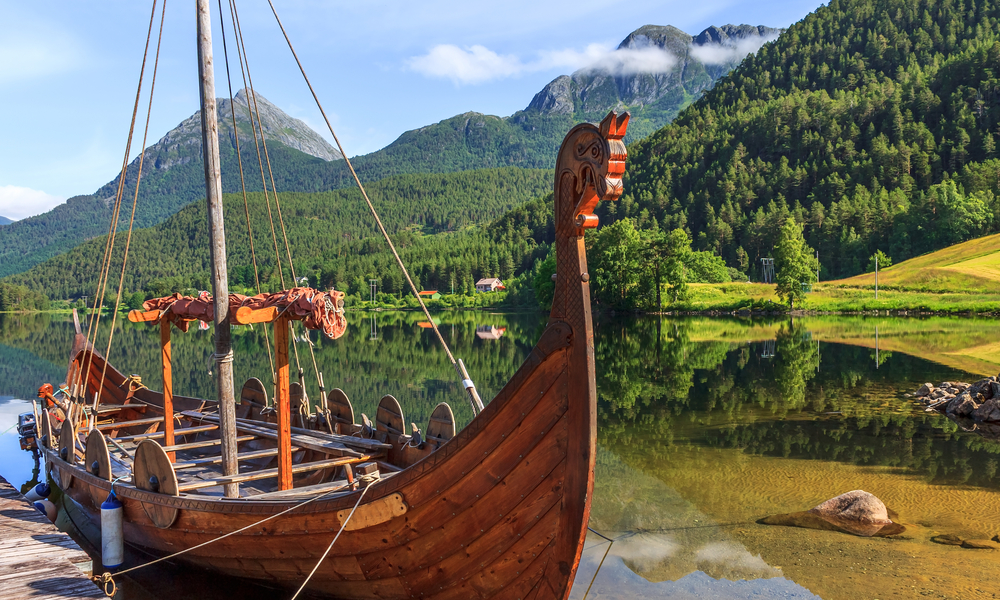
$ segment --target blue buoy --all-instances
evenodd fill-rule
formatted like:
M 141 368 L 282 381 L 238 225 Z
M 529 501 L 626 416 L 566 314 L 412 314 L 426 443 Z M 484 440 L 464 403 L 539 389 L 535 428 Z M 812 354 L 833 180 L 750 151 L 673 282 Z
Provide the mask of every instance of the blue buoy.
M 123 534 L 123 506 L 112 489 L 106 501 L 101 505 L 101 530 L 102 542 L 101 547 L 102 565 L 107 569 L 115 569 L 121 566 L 124 561 Z
M 35 486 L 25 494 L 25 498 L 30 502 L 34 502 L 46 498 L 50 495 L 51 491 L 49 484 L 46 482 L 42 482 Z
M 52 522 L 54 523 L 58 513 L 58 509 L 52 502 L 45 498 L 33 502 L 33 507 Z

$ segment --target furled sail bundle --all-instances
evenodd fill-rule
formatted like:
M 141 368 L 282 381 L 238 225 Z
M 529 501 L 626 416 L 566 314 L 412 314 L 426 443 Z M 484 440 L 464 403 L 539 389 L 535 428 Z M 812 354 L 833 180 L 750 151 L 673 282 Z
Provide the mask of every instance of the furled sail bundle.
M 277 315 L 286 315 L 295 320 L 301 320 L 307 328 L 319 330 L 330 339 L 337 339 L 345 333 L 347 324 L 344 312 L 344 293 L 333 289 L 326 292 L 306 287 L 298 287 L 274 293 L 263 293 L 250 297 L 239 294 L 229 294 L 229 312 L 240 322 L 239 316 L 269 308 L 277 308 Z M 142 306 L 146 312 L 160 311 L 158 320 L 166 319 L 183 331 L 187 331 L 188 323 L 195 320 L 211 323 L 214 318 L 213 296 L 203 290 L 197 297 L 175 294 L 145 301 Z

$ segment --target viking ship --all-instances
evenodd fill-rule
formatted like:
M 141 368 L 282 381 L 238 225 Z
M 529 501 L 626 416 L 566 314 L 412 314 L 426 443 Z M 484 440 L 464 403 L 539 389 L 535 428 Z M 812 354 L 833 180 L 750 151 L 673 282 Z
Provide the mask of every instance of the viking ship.
M 38 390 L 46 406 L 39 418 L 39 442 L 51 480 L 80 514 L 99 525 L 101 504 L 113 493 L 123 505 L 124 540 L 130 545 L 205 569 L 288 588 L 333 598 L 496 598 L 567 599 L 587 532 L 593 485 L 596 444 L 595 359 L 584 232 L 597 226 L 596 205 L 620 197 L 626 156 L 623 140 L 630 115 L 610 113 L 600 124 L 580 124 L 569 131 L 558 152 L 554 178 L 556 273 L 551 313 L 543 334 L 509 382 L 458 432 L 448 404 L 438 404 L 425 431 L 406 425 L 400 405 L 391 395 L 381 398 L 374 421 L 356 418 L 350 401 L 341 389 L 327 391 L 314 408 L 289 375 L 289 330 L 298 321 L 333 338 L 345 332 L 343 293 L 299 287 L 249 298 L 228 293 L 222 211 L 208 0 L 197 0 L 204 153 L 212 241 L 213 295 L 158 298 L 129 313 L 129 320 L 159 325 L 164 390 L 148 390 L 135 375 L 126 376 L 104 359 L 78 320 L 65 383 Z M 196 322 L 215 324 L 215 365 L 218 399 L 174 396 L 171 375 L 171 333 Z M 273 405 L 263 382 L 252 378 L 234 393 L 229 327 L 256 323 L 274 329 Z M 466 389 L 479 400 L 463 365 L 458 365 Z

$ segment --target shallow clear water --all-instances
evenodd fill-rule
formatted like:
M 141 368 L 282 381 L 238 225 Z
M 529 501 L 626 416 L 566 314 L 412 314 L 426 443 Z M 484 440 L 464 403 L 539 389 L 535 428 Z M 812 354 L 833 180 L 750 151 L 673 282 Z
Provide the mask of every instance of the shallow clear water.
M 590 534 L 572 598 L 595 598 L 665 597 L 670 598 L 994 598 L 1000 595 L 1000 551 L 972 550 L 930 543 L 931 536 L 948 532 L 967 538 L 988 538 L 1000 532 L 1000 444 L 924 409 L 903 395 L 925 381 L 972 381 L 1000 371 L 999 321 L 969 319 L 815 318 L 772 320 L 624 317 L 599 319 L 595 336 L 599 391 L 598 466 L 590 527 L 615 543 Z M 443 355 L 415 313 L 349 314 L 350 331 L 341 341 L 316 341 L 316 357 L 328 387 L 344 388 L 358 412 L 373 413 L 378 398 L 389 392 L 398 398 L 409 421 L 423 424 L 438 401 L 450 402 L 462 426 L 472 415 Z M 0 430 L 10 427 L 40 384 L 62 380 L 73 326 L 65 316 L 0 316 Z M 463 357 L 484 398 L 492 397 L 517 368 L 540 333 L 545 317 L 466 312 L 440 314 L 443 332 L 458 357 Z M 829 498 L 853 489 L 865 489 L 882 499 L 908 529 L 898 538 L 861 538 L 835 532 L 759 525 L 755 521 L 767 515 L 805 510 Z M 174 336 L 175 390 L 179 395 L 212 396 L 212 381 L 207 372 L 211 335 L 195 330 Z M 159 386 L 156 330 L 127 324 L 117 332 L 111 358 L 123 371 L 139 373 L 153 389 Z M 169 569 L 144 573 L 128 590 L 127 598 L 204 598 L 229 596 L 230 585 L 185 573 L 186 583 L 167 587 L 177 576 Z M 234 331 L 237 381 L 269 369 L 260 329 Z M 0 473 L 17 486 L 32 479 L 32 457 L 19 451 L 13 430 L 0 435 Z M 317 389 L 304 342 L 298 344 L 308 391 Z M 506 329 L 498 340 L 477 334 L 477 325 Z M 247 587 L 239 595 L 269 598 L 271 591 Z

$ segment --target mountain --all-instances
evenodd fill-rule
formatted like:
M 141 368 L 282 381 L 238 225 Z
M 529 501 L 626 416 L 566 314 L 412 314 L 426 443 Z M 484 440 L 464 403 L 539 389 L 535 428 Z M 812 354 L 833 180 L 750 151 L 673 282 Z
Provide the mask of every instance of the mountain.
M 718 251 L 730 265 L 759 275 L 760 258 L 769 257 L 781 226 L 790 215 L 803 226 L 807 241 L 820 254 L 823 280 L 859 274 L 877 249 L 884 251 L 896 262 L 1000 229 L 1000 100 L 1000 38 L 995 31 L 1000 12 L 999 0 L 955 0 L 946 4 L 929 0 L 831 0 L 750 57 L 662 130 L 630 146 L 622 201 L 599 207 L 602 223 L 632 216 L 640 227 L 687 228 L 699 248 Z
M 646 25 L 634 31 L 621 42 L 617 49 L 623 56 L 618 74 L 593 68 L 580 70 L 571 75 L 557 77 L 535 96 L 524 112 L 552 115 L 571 115 L 574 121 L 599 121 L 610 109 L 632 111 L 628 141 L 642 139 L 674 118 L 679 111 L 739 64 L 744 58 L 765 43 L 777 38 L 782 30 L 763 26 L 731 25 L 709 27 L 694 37 L 672 26 Z M 665 51 L 672 59 L 670 68 L 656 73 L 630 72 L 643 61 L 655 60 L 656 55 L 648 52 L 653 49 Z M 511 118 L 516 121 L 521 115 L 515 115 Z
M 557 78 L 536 95 L 525 109 L 505 118 L 470 112 L 406 133 L 381 150 L 351 159 L 359 175 L 366 183 L 401 174 L 436 173 L 515 166 L 523 168 L 552 168 L 557 150 L 566 132 L 580 120 L 598 121 L 611 109 L 634 111 L 628 140 L 638 139 L 662 126 L 748 54 L 777 35 L 779 30 L 748 25 L 711 27 L 693 37 L 675 28 L 647 25 L 631 33 L 618 47 L 616 64 L 602 65 Z M 48 212 L 9 225 L 0 239 L 0 277 L 20 273 L 89 239 L 106 233 L 119 181 L 118 176 L 92 194 L 78 196 Z M 205 196 L 201 158 L 200 112 L 195 113 L 143 152 L 143 173 L 136 214 L 136 227 L 148 227 L 161 223 L 187 204 Z M 256 98 L 267 139 L 272 171 L 278 191 L 318 192 L 350 186 L 354 183 L 338 152 L 303 122 L 288 116 L 257 93 Z M 218 99 L 223 191 L 231 194 L 241 190 L 230 100 Z M 245 179 L 249 191 L 262 191 L 261 172 L 252 140 L 245 90 L 234 97 Z M 129 164 L 125 179 L 121 223 L 126 227 L 139 166 L 138 157 Z M 632 72 L 652 56 L 658 63 L 658 75 Z
M 537 93 L 525 109 L 505 118 L 468 112 L 422 128 L 406 132 L 390 145 L 376 152 L 351 159 L 360 172 L 372 179 L 402 172 L 435 172 L 511 165 L 526 168 L 553 168 L 557 150 L 566 132 L 579 121 L 599 122 L 610 110 L 629 110 L 633 113 L 626 142 L 641 139 L 669 122 L 682 109 L 763 44 L 776 38 L 781 30 L 762 26 L 732 25 L 708 28 L 694 37 L 674 27 L 647 25 L 632 32 L 621 42 L 609 61 L 556 78 Z M 654 74 L 641 71 L 643 67 L 657 70 Z
M 1 216 L 0 217 L 0 226 L 5 225 L 7 225 L 14 222 L 14 221 L 8 218 Z
M 0 243 L 0 277 L 25 271 L 51 257 L 67 251 L 84 240 L 107 233 L 119 179 L 116 177 L 93 194 L 76 196 L 46 213 L 20 220 L 5 227 Z M 199 110 L 144 151 L 142 179 L 136 214 L 136 227 L 148 227 L 161 222 L 192 201 L 204 197 L 204 173 L 201 158 L 200 112 Z M 279 190 L 317 191 L 339 186 L 325 182 L 318 176 L 330 160 L 340 159 L 340 154 L 302 121 L 289 117 L 258 93 L 256 99 L 268 145 L 274 177 Z M 224 192 L 234 193 L 240 190 L 240 178 L 233 132 L 232 105 L 228 97 L 217 101 Z M 241 90 L 234 97 L 247 188 L 252 191 L 262 191 L 261 173 L 253 144 L 245 91 Z M 122 206 L 122 228 L 127 226 L 140 160 L 137 156 L 128 166 Z

